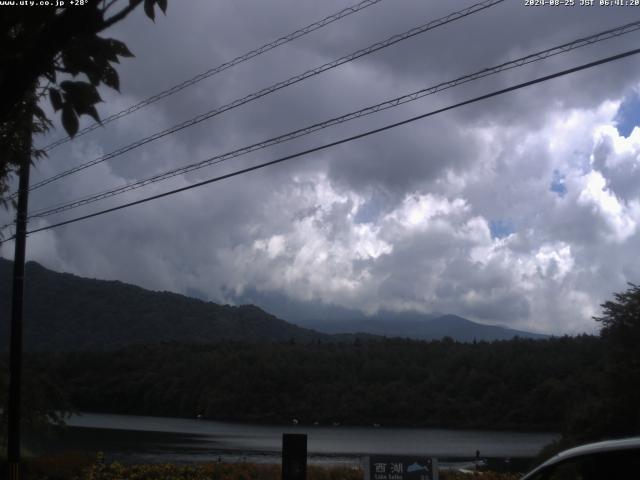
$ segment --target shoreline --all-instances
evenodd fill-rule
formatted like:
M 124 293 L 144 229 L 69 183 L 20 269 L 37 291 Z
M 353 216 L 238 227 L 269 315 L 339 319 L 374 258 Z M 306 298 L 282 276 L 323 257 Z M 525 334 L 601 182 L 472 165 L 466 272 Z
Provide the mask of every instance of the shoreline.
M 456 423 L 448 424 L 426 422 L 422 423 L 391 422 L 377 423 L 369 422 L 365 423 L 337 422 L 310 422 L 296 419 L 297 423 L 292 419 L 288 421 L 277 421 L 258 419 L 224 419 L 193 416 L 194 417 L 153 414 L 86 411 L 79 411 L 69 415 L 65 419 L 91 415 L 110 415 L 122 417 L 149 418 L 172 420 L 189 420 L 243 426 L 253 426 L 283 428 L 337 428 L 341 427 L 369 429 L 437 430 L 456 431 L 464 432 L 469 431 L 479 431 L 499 433 L 507 432 L 511 433 L 520 432 L 528 434 L 554 435 L 559 437 L 560 432 L 555 432 L 550 428 L 528 425 L 514 424 L 495 426 L 488 426 L 481 424 L 462 426 Z

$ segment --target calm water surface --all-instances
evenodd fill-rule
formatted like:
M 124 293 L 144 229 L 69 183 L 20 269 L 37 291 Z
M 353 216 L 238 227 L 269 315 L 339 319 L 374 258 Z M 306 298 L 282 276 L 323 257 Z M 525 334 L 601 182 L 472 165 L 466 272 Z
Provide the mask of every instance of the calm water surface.
M 283 433 L 304 433 L 308 435 L 308 449 L 312 463 L 352 464 L 359 461 L 360 456 L 375 454 L 420 455 L 444 458 L 473 458 L 477 449 L 485 457 L 507 458 L 512 457 L 534 457 L 541 448 L 558 436 L 552 433 L 502 432 L 472 430 L 453 430 L 445 429 L 349 427 L 345 426 L 259 425 L 218 422 L 203 420 L 90 413 L 74 416 L 67 422 L 68 426 L 59 445 L 95 451 L 101 450 L 115 459 L 129 459 L 137 461 L 201 462 L 221 460 L 232 461 L 278 462 Z

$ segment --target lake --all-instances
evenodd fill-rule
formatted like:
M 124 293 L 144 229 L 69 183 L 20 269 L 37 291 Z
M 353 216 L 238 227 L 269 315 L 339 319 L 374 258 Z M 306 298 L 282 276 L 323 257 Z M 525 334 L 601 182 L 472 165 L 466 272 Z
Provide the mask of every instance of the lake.
M 50 450 L 79 450 L 104 452 L 107 459 L 129 462 L 178 462 L 243 461 L 279 463 L 282 438 L 282 433 L 303 433 L 308 435 L 308 448 L 310 463 L 358 465 L 362 456 L 378 454 L 421 455 L 456 461 L 473 458 L 477 449 L 482 457 L 505 459 L 534 457 L 542 447 L 558 437 L 555 433 L 539 433 L 421 428 L 284 425 L 259 425 L 176 418 L 87 413 L 70 417 L 58 440 L 47 443 Z

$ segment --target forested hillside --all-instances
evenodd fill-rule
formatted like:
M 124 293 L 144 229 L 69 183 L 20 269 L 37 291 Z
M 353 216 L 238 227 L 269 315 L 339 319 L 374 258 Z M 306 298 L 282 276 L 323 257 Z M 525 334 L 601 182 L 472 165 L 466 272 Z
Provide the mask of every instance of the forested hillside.
M 425 342 L 394 340 L 350 344 L 320 343 L 305 345 L 287 343 L 250 345 L 233 343 L 205 346 L 169 344 L 161 346 L 128 348 L 113 352 L 80 352 L 30 357 L 33 368 L 59 380 L 76 408 L 89 411 L 194 417 L 201 414 L 210 419 L 262 422 L 291 422 L 294 417 L 303 423 L 427 425 L 486 428 L 514 428 L 558 430 L 586 392 L 592 392 L 604 358 L 599 338 L 584 336 L 542 340 L 517 340 L 488 343 Z
M 155 292 L 117 281 L 94 280 L 51 271 L 34 262 L 28 262 L 26 266 L 25 317 L 25 343 L 28 350 L 106 349 L 127 345 L 173 341 L 188 343 L 209 343 L 223 340 L 260 341 L 284 341 L 292 339 L 299 341 L 330 338 L 326 335 L 292 325 L 271 315 L 257 307 L 249 305 L 237 307 L 212 303 L 168 292 Z M 0 317 L 9 319 L 12 262 L 0 258 Z M 0 339 L 8 338 L 9 322 L 3 321 L 0 325 Z M 0 349 L 7 349 L 7 342 L 1 342 Z
M 157 292 L 117 281 L 96 280 L 50 270 L 34 262 L 28 262 L 26 266 L 25 321 L 25 343 L 27 350 L 46 350 L 55 351 L 93 349 L 109 349 L 138 344 L 157 344 L 169 341 L 185 343 L 208 343 L 221 341 L 278 342 L 292 340 L 306 342 L 313 340 L 353 341 L 354 336 L 364 339 L 379 335 L 431 340 L 448 336 L 461 341 L 508 339 L 515 337 L 545 338 L 543 336 L 496 326 L 478 324 L 454 315 L 445 315 L 432 318 L 427 316 L 384 312 L 375 317 L 362 319 L 357 322 L 337 322 L 331 318 L 301 327 L 276 317 L 253 305 L 232 306 L 213 303 L 169 292 Z M 9 318 L 12 262 L 0 258 L 0 314 Z M 0 339 L 8 337 L 8 322 L 0 322 Z M 8 347 L 6 342 L 0 342 L 0 352 Z

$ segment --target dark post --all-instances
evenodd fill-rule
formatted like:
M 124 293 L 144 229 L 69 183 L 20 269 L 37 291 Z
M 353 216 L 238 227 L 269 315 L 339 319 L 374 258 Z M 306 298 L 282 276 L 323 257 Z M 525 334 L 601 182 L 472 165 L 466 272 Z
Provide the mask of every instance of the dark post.
M 31 139 L 31 133 L 29 129 L 27 147 L 19 169 L 19 181 L 18 202 L 16 216 L 16 225 L 13 282 L 10 343 L 8 418 L 8 456 L 9 480 L 17 480 L 21 479 L 20 464 L 20 403 L 22 364 L 22 342 L 24 275 L 29 184 Z
M 307 434 L 283 434 L 282 461 L 282 480 L 306 480 L 307 452 Z

